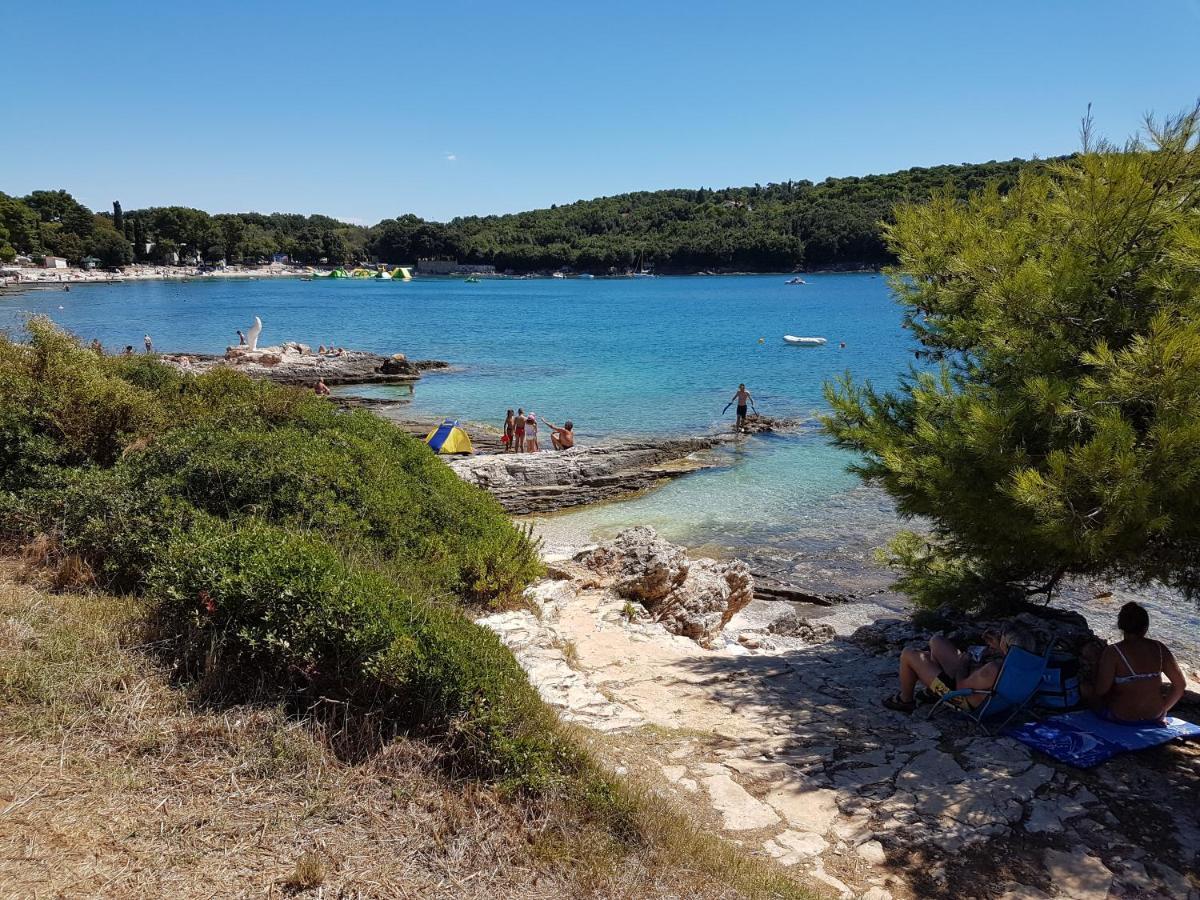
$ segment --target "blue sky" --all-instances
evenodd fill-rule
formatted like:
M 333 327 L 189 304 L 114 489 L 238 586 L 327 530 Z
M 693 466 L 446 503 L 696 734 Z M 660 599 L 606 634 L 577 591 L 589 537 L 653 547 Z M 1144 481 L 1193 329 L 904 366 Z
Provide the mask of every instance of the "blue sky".
M 10 4 L 1 12 L 0 75 L 6 112 L 0 121 L 0 190 L 19 195 L 39 187 L 65 187 L 91 207 L 182 204 L 212 211 L 319 212 L 368 223 L 410 211 L 431 218 L 514 211 L 632 190 L 746 184 L 882 172 L 918 165 L 1056 154 L 1076 149 L 1079 120 L 1091 101 L 1099 132 L 1120 139 L 1137 129 L 1144 112 L 1177 113 L 1200 97 L 1200 0 L 1152 2 L 827 2 L 505 2 L 212 3 L 59 2 Z

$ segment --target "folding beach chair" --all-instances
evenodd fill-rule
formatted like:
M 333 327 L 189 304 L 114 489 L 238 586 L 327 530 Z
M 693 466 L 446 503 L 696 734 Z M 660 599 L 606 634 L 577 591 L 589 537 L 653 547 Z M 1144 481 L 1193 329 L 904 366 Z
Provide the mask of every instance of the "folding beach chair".
M 964 689 L 951 691 L 941 696 L 928 714 L 927 719 L 944 706 L 958 711 L 972 722 L 972 727 L 980 727 L 988 734 L 999 733 L 1015 715 L 1025 709 L 1038 690 L 1050 656 L 1053 641 L 1049 641 L 1045 654 L 1039 656 L 1017 647 L 1010 648 L 1005 656 L 994 687 L 987 691 Z M 965 700 L 973 694 L 985 694 L 986 698 L 975 708 L 967 707 Z M 1002 717 L 1000 723 L 993 731 L 984 720 L 996 721 Z

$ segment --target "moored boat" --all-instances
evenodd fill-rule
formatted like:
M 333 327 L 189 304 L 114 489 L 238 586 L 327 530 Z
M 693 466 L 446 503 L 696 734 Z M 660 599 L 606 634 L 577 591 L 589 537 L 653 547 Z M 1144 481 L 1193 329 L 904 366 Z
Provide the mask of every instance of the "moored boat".
M 822 346 L 827 343 L 827 339 L 823 337 L 812 337 L 788 335 L 784 335 L 783 340 L 788 344 L 800 346 Z

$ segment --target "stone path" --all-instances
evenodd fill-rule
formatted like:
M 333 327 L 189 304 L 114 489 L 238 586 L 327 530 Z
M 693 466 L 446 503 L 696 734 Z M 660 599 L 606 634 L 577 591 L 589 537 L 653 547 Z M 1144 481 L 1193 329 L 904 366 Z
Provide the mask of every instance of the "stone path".
M 580 572 L 574 578 L 542 581 L 529 594 L 539 613 L 496 614 L 484 620 L 512 648 L 541 694 L 568 719 L 614 735 L 634 748 L 649 726 L 658 735 L 641 771 L 651 773 L 662 791 L 748 849 L 772 857 L 823 894 L 879 900 L 915 897 L 1199 897 L 1196 882 L 1182 873 L 1195 869 L 1200 843 L 1194 799 L 1185 798 L 1200 782 L 1200 755 L 1190 756 L 1191 784 L 1174 786 L 1115 766 L 1095 777 L 1036 761 L 1024 746 L 1010 739 L 973 736 L 953 720 L 930 722 L 880 709 L 877 699 L 894 688 L 896 662 L 853 642 L 843 619 L 834 638 L 815 645 L 769 633 L 760 623 L 773 615 L 767 603 L 730 622 L 722 647 L 708 651 L 647 621 L 629 621 L 627 604 Z M 1143 795 L 1151 821 L 1130 820 L 1129 796 Z M 1160 828 L 1161 839 L 1148 845 L 1143 828 Z M 1104 798 L 1097 794 L 1117 774 L 1119 783 Z

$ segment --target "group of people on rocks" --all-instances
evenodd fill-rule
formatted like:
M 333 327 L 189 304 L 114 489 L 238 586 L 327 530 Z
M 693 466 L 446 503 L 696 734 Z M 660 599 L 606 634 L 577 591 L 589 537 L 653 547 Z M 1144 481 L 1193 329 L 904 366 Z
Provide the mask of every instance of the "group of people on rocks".
M 1158 725 L 1184 695 L 1187 681 L 1169 648 L 1159 641 L 1147 637 L 1150 616 L 1144 607 L 1134 601 L 1123 605 L 1116 621 L 1123 640 L 1105 646 L 1090 660 L 1093 677 L 1080 685 L 1080 697 L 1089 703 L 1096 714 L 1113 723 L 1134 726 Z M 924 700 L 932 702 L 951 691 L 974 690 L 964 700 L 972 709 L 982 704 L 999 679 L 1005 657 L 1013 647 L 1036 653 L 1034 636 L 1024 627 L 1010 623 L 996 632 L 984 633 L 985 646 L 961 649 L 942 635 L 933 635 L 926 651 L 907 646 L 900 656 L 899 691 L 881 701 L 886 708 L 910 714 Z
M 523 408 L 519 408 L 514 412 L 510 407 L 507 411 L 503 429 L 502 442 L 505 452 L 538 452 L 540 448 L 538 443 L 539 421 L 533 411 L 526 413 Z M 560 427 L 544 419 L 540 424 L 544 424 L 549 431 L 551 444 L 554 450 L 566 450 L 575 446 L 572 421 L 568 420 Z

